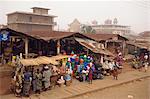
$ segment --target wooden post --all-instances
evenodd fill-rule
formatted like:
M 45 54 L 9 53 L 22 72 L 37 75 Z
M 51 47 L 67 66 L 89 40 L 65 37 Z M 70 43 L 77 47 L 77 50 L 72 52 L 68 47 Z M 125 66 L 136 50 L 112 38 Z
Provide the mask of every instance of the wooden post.
M 89 49 L 87 49 L 87 57 L 89 54 Z
M 107 39 L 105 42 L 105 49 L 107 49 Z
M 28 38 L 25 38 L 25 58 L 28 58 Z
M 60 48 L 61 44 L 60 46 L 60 40 L 57 40 L 57 54 L 60 54 Z
M 123 55 L 125 55 L 125 51 L 126 43 L 124 40 L 122 46 L 123 44 Z

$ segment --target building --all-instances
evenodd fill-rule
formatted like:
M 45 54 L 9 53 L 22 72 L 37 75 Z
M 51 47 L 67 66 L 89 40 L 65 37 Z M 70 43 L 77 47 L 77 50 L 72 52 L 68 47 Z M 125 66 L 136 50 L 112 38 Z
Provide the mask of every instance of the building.
M 101 25 L 95 24 L 90 25 L 92 26 L 92 28 L 96 30 L 96 33 L 103 33 L 114 34 L 125 35 L 130 33 L 130 26 L 120 25 L 118 25 L 118 22 L 116 18 L 113 20 L 113 23 L 112 22 L 112 20 L 109 19 L 104 22 L 105 23 Z
M 71 32 L 80 32 L 81 28 L 80 30 L 81 24 L 77 19 L 76 19 L 75 18 L 73 22 L 69 24 L 69 28 L 68 31 Z
M 12 13 L 7 14 L 7 21 L 8 27 L 14 30 L 21 32 L 28 33 L 33 31 L 36 32 L 34 31 L 39 31 L 52 32 L 53 29 L 56 24 L 54 21 L 54 18 L 57 17 L 53 15 L 49 15 L 48 12 L 49 9 L 45 8 L 35 7 L 31 8 L 33 9 L 33 12 L 21 12 L 17 11 Z
M 7 25 L 0 24 L 0 29 L 5 28 L 7 28 Z

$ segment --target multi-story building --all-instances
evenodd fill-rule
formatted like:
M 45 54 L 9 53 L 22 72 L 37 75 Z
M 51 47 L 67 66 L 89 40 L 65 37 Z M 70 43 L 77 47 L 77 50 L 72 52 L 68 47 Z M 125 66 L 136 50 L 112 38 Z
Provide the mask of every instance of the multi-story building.
M 7 28 L 7 25 L 0 24 L 0 29 L 5 28 Z
M 125 35 L 130 33 L 130 26 L 120 25 L 117 24 L 118 22 L 116 18 L 115 18 L 113 22 L 113 23 L 112 25 L 112 20 L 109 20 L 109 19 L 104 22 L 106 23 L 101 25 L 95 24 L 90 25 L 92 26 L 92 28 L 96 30 L 96 33 L 105 33 L 114 34 Z
M 29 33 L 34 31 L 35 32 L 37 31 L 52 32 L 53 29 L 55 24 L 57 23 L 54 22 L 54 18 L 57 17 L 53 15 L 49 15 L 48 12 L 49 9 L 45 8 L 35 7 L 31 8 L 33 9 L 33 12 L 21 12 L 17 11 L 12 13 L 7 14 L 7 21 L 8 27 L 12 29 L 20 32 Z

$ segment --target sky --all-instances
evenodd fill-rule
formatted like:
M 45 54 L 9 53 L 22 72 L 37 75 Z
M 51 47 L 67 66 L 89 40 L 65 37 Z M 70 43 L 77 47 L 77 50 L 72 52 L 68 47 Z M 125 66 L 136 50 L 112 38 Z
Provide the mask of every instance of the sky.
M 97 24 L 104 24 L 104 21 L 107 19 L 112 19 L 117 18 L 118 20 L 118 24 L 123 25 L 131 26 L 131 28 L 135 33 L 139 33 L 145 31 L 150 31 L 150 0 L 145 1 L 141 0 L 140 1 L 134 0 L 135 1 L 129 0 L 120 0 L 122 1 L 116 0 L 99 0 L 101 1 L 91 0 L 88 1 L 84 0 L 80 1 L 78 0 L 74 1 L 70 0 L 71 1 L 59 0 L 52 1 L 44 0 L 31 0 L 33 1 L 27 0 L 20 0 L 22 1 L 16 0 L 0 0 L 0 24 L 7 24 L 7 18 L 6 14 L 16 11 L 23 11 L 32 12 L 32 7 L 43 7 L 51 9 L 50 11 L 49 9 L 49 14 L 59 16 L 55 18 L 55 22 L 57 22 L 57 26 L 55 26 L 55 29 L 60 29 L 67 30 L 68 28 L 68 24 L 69 24 L 76 18 L 82 23 L 90 23 L 94 20 L 95 20 L 99 23 Z

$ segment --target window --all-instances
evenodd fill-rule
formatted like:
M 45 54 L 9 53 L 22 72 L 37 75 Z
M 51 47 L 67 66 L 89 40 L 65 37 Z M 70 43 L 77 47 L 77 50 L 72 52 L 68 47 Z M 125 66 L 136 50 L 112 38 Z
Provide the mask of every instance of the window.
M 30 15 L 29 20 L 29 22 L 32 22 L 32 17 Z

